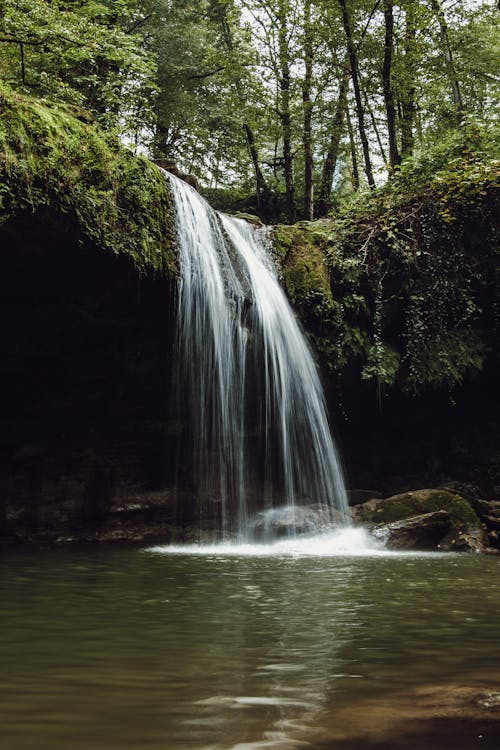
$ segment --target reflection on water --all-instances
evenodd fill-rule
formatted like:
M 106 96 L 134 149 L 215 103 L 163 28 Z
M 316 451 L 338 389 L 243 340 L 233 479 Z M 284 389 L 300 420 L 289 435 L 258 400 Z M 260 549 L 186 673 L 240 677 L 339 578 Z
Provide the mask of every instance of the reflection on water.
M 402 690 L 481 675 L 493 669 L 497 651 L 498 560 L 471 556 L 377 557 L 252 556 L 212 554 L 186 556 L 134 549 L 94 549 L 12 552 L 2 558 L 0 585 L 2 614 L 0 630 L 0 743 L 9 750 L 127 750 L 131 748 L 156 750 L 272 748 L 282 750 L 298 747 L 336 747 L 319 743 L 335 729 L 332 722 L 348 708 Z

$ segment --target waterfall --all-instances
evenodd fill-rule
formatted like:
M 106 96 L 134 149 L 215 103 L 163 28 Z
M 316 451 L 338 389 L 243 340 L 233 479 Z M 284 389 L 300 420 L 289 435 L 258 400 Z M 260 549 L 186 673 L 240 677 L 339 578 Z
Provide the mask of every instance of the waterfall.
M 348 521 L 347 503 L 341 468 L 330 432 L 322 390 L 310 350 L 280 286 L 272 260 L 270 230 L 214 211 L 193 188 L 168 174 L 175 208 L 180 270 L 178 290 L 178 328 L 174 399 L 182 430 L 178 443 L 179 483 L 194 496 L 195 510 L 191 520 L 203 530 L 219 529 L 218 537 L 243 539 L 293 530 L 308 531 L 316 524 L 322 526 Z

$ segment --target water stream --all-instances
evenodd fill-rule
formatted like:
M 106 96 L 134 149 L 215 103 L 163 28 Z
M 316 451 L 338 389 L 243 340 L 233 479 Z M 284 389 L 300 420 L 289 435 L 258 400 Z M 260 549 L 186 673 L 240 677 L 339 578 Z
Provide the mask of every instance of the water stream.
M 348 512 L 342 472 L 329 427 L 322 390 L 311 353 L 277 279 L 270 252 L 270 231 L 213 211 L 192 187 L 168 175 L 175 206 L 181 272 L 178 295 L 178 339 L 175 402 L 179 419 L 185 427 L 179 442 L 179 482 L 190 490 L 197 504 L 195 514 L 201 528 L 218 529 L 223 539 L 271 538 L 277 530 L 282 533 L 347 522 Z

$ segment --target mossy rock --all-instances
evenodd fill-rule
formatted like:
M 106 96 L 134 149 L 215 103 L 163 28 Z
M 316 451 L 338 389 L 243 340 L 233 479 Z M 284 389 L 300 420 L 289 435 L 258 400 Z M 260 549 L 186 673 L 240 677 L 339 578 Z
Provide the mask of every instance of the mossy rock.
M 449 519 L 449 530 L 436 544 L 435 548 L 444 551 L 456 551 L 473 552 L 484 551 L 486 544 L 484 529 L 477 515 L 467 500 L 460 496 L 442 489 L 424 489 L 395 495 L 384 500 L 371 500 L 363 505 L 356 508 L 356 517 L 359 521 L 382 528 L 386 525 L 396 526 L 397 522 L 409 519 L 425 519 L 441 512 L 446 512 Z
M 276 249 L 281 260 L 285 287 L 288 294 L 294 304 L 299 306 L 308 304 L 321 298 L 323 305 L 329 306 L 334 304 L 330 284 L 330 279 L 324 255 L 320 246 L 308 227 L 298 224 L 291 227 L 287 226 L 281 226 L 276 229 L 274 237 Z
M 232 215 L 236 218 L 241 219 L 246 221 L 254 226 L 263 227 L 264 225 L 263 221 L 257 216 L 253 214 L 245 212 L 236 212 Z
M 400 494 L 381 500 L 372 500 L 358 507 L 357 513 L 360 520 L 369 523 L 390 523 L 423 514 L 443 510 L 449 512 L 453 526 L 476 525 L 480 524 L 479 518 L 472 508 L 469 502 L 460 496 L 443 489 L 424 489 Z
M 56 105 L 14 93 L 6 84 L 0 84 L 0 226 L 13 218 L 29 214 L 49 212 L 68 219 L 76 225 L 82 244 L 88 243 L 111 252 L 131 257 L 139 272 L 152 271 L 168 275 L 176 272 L 175 236 L 173 214 L 170 194 L 161 170 L 145 158 L 136 156 L 121 144 L 114 135 L 101 131 L 89 118 L 83 118 L 81 112 L 64 105 Z

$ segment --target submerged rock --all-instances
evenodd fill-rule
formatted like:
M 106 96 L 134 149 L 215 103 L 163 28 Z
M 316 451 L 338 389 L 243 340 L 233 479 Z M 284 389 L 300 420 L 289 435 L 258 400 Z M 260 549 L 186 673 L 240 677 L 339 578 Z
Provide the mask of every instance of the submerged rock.
M 257 513 L 252 520 L 248 530 L 250 537 L 255 540 L 262 541 L 296 535 L 309 535 L 328 530 L 333 524 L 342 522 L 341 514 L 326 506 L 318 504 L 311 504 L 302 506 L 284 506 L 270 509 Z
M 402 750 L 469 750 L 475 747 L 497 749 L 500 745 L 500 696 L 497 679 L 491 684 L 479 685 L 475 680 L 468 684 L 425 685 L 349 705 L 336 707 L 331 710 L 328 721 L 328 736 L 314 745 L 320 750 Z

